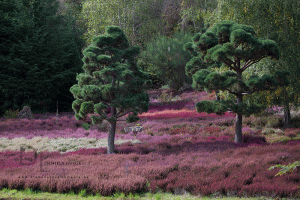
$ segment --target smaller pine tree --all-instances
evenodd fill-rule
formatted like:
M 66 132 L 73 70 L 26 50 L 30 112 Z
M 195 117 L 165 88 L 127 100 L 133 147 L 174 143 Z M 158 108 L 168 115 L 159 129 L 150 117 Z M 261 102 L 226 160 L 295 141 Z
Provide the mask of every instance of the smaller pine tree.
M 190 52 L 195 56 L 186 66 L 186 74 L 192 75 L 193 81 L 193 87 L 198 90 L 204 87 L 209 90 L 220 91 L 227 91 L 237 97 L 236 100 L 206 101 L 201 101 L 196 104 L 197 112 L 202 112 L 222 114 L 229 110 L 237 114 L 236 119 L 235 142 L 242 143 L 242 115 L 249 116 L 252 114 L 258 113 L 265 109 L 265 106 L 249 102 L 243 102 L 243 96 L 252 94 L 256 92 L 267 90 L 273 90 L 277 87 L 289 84 L 287 77 L 289 73 L 285 71 L 277 71 L 274 76 L 267 74 L 261 76 L 253 75 L 248 80 L 244 80 L 242 73 L 248 68 L 262 59 L 268 57 L 279 60 L 279 49 L 276 43 L 272 40 L 255 37 L 255 32 L 252 27 L 244 25 L 240 25 L 232 21 L 223 21 L 215 25 L 210 31 L 205 30 L 196 34 L 193 38 L 193 42 L 185 44 L 185 49 Z M 214 62 L 221 62 L 229 68 L 229 71 L 219 72 L 212 71 L 208 66 L 212 66 Z

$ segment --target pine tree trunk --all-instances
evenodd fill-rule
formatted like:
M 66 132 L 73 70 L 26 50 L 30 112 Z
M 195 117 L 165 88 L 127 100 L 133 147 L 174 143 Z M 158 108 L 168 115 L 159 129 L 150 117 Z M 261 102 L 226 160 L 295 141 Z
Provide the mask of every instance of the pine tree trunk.
M 236 117 L 236 121 L 235 138 L 235 143 L 242 143 L 242 113 L 240 113 L 238 112 Z M 240 92 L 237 96 L 237 102 L 238 106 L 241 104 L 243 100 L 243 96 L 241 90 Z M 242 79 L 242 75 L 241 73 L 237 73 L 238 75 L 238 80 L 241 81 Z
M 237 113 L 236 120 L 235 136 L 235 143 L 242 143 L 242 113 Z M 242 103 L 242 95 L 238 95 L 240 96 L 237 96 L 237 104 L 240 105 L 238 104 Z
M 112 122 L 114 123 L 110 123 L 109 129 L 108 142 L 108 147 L 107 152 L 108 156 L 110 154 L 114 154 L 115 152 L 115 136 L 116 126 L 116 122 Z
M 284 108 L 284 127 L 287 128 L 291 126 L 291 118 L 290 113 L 289 100 L 288 95 L 285 87 L 283 90 L 284 107 L 283 110 Z
M 108 141 L 108 145 L 107 154 L 114 154 L 115 152 L 115 138 L 116 124 L 116 120 L 109 120 L 110 124 L 109 129 Z M 111 118 L 116 117 L 116 107 L 112 107 L 111 105 Z M 114 88 L 116 83 L 116 79 L 114 76 L 112 82 L 112 87 Z M 112 100 L 115 100 L 115 92 L 112 92 L 111 97 Z
M 289 104 L 290 103 L 286 102 L 284 104 L 284 124 L 285 128 L 287 128 L 291 126 L 291 120 L 290 111 Z
M 242 114 L 237 114 L 236 118 L 236 122 L 235 137 L 235 143 L 242 143 Z

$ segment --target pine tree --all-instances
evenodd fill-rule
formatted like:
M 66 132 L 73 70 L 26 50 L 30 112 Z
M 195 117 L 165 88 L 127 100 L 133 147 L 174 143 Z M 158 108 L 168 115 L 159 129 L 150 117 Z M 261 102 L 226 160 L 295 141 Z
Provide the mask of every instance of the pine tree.
M 87 114 L 92 113 L 98 113 L 100 117 L 94 115 L 90 116 L 92 123 L 86 123 L 82 125 L 87 129 L 96 124 L 100 124 L 106 119 L 110 125 L 108 139 L 108 147 L 107 154 L 111 154 L 115 153 L 114 141 L 117 121 L 117 119 L 129 113 L 126 121 L 130 123 L 139 120 L 138 113 L 147 112 L 148 108 L 149 96 L 144 91 L 145 88 L 150 86 L 152 82 L 149 79 L 149 75 L 144 72 L 139 70 L 134 59 L 140 52 L 140 48 L 136 46 L 129 46 L 129 43 L 124 33 L 119 27 L 113 26 L 109 26 L 106 30 L 105 34 L 93 37 L 92 43 L 83 52 L 84 56 L 83 61 L 84 63 L 83 68 L 85 72 L 77 75 L 78 84 L 72 86 L 70 90 L 76 99 L 72 104 L 72 108 L 75 112 L 75 116 L 77 120 L 82 120 L 87 122 Z M 106 111 L 109 106 L 111 109 L 111 116 L 107 115 Z
M 55 0 L 42 0 L 38 1 L 18 0 L 0 2 L 0 11 L 1 19 L 0 32 L 1 36 L 0 41 L 0 72 L 1 102 L 0 112 L 3 113 L 8 109 L 21 110 L 24 105 L 30 105 L 33 112 L 40 112 L 40 102 L 44 101 L 49 107 L 48 112 L 56 112 L 57 101 L 59 101 L 59 110 L 67 112 L 70 111 L 70 107 L 73 100 L 72 94 L 69 92 L 69 88 L 75 84 L 76 73 L 82 72 L 81 50 L 84 44 L 83 40 L 79 38 L 83 31 L 75 28 L 75 20 L 69 16 L 64 16 L 57 14 L 58 8 L 58 2 Z
M 203 59 L 198 61 L 199 65 L 186 65 L 186 74 L 193 74 L 193 86 L 195 89 L 203 87 L 209 90 L 216 90 L 227 91 L 237 97 L 235 101 L 231 100 L 211 101 L 201 101 L 196 104 L 197 112 L 202 112 L 222 114 L 229 110 L 237 114 L 236 119 L 235 142 L 242 143 L 242 115 L 249 116 L 254 113 L 258 113 L 265 109 L 265 106 L 249 102 L 243 102 L 243 96 L 251 94 L 255 92 L 267 90 L 273 90 L 279 86 L 288 85 L 287 75 L 290 73 L 286 71 L 277 71 L 274 76 L 266 74 L 262 76 L 253 75 L 248 80 L 244 80 L 242 73 L 248 68 L 262 59 L 268 57 L 279 60 L 279 49 L 276 43 L 272 40 L 255 37 L 255 30 L 250 26 L 240 25 L 232 21 L 223 21 L 218 23 L 209 31 L 202 33 L 198 33 L 193 39 L 193 43 L 186 44 L 185 48 L 191 52 L 195 51 L 199 53 Z M 230 69 L 227 71 L 219 73 L 201 67 L 201 62 L 208 63 L 220 61 Z
M 200 69 L 204 69 L 211 70 L 215 68 L 219 68 L 222 66 L 222 62 L 218 61 L 213 61 L 205 62 L 204 59 L 205 54 L 204 54 L 200 51 L 196 51 L 193 47 L 194 44 L 191 42 L 189 42 L 184 45 L 184 50 L 189 52 L 193 57 L 186 65 L 186 73 L 188 76 L 192 76 L 193 75 Z M 199 33 L 196 34 L 192 39 L 193 41 L 198 42 L 200 38 L 200 36 L 206 32 L 208 27 L 208 24 L 206 28 L 202 28 Z M 217 38 L 211 38 L 211 46 L 215 45 L 218 43 Z M 218 94 L 219 91 L 217 89 L 216 94 L 216 100 L 220 101 L 220 98 Z M 205 89 L 205 88 L 198 85 L 199 87 L 196 89 L 200 90 Z

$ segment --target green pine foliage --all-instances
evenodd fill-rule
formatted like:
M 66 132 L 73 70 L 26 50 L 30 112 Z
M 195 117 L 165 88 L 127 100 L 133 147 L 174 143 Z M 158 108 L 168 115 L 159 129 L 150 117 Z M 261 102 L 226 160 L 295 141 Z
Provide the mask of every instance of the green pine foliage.
M 82 125 L 87 131 L 92 125 L 102 124 L 103 120 L 107 120 L 110 124 L 108 139 L 108 149 L 107 153 L 111 154 L 115 152 L 114 141 L 117 119 L 127 114 L 129 114 L 125 121 L 130 122 L 134 122 L 139 120 L 138 113 L 147 112 L 148 108 L 149 97 L 144 88 L 150 87 L 152 83 L 149 79 L 149 75 L 138 68 L 135 62 L 135 58 L 140 52 L 140 48 L 136 46 L 130 46 L 128 41 L 123 31 L 119 27 L 113 26 L 108 26 L 105 34 L 93 37 L 91 44 L 83 51 L 84 56 L 82 60 L 84 63 L 83 68 L 85 72 L 77 75 L 78 84 L 71 86 L 70 91 L 76 99 L 72 104 L 72 108 L 75 112 L 75 116 L 77 120 L 82 120 L 87 123 Z M 90 116 L 92 122 L 88 124 L 87 114 L 95 114 L 99 114 L 100 118 L 94 115 Z M 107 115 L 106 111 L 109 106 L 111 109 L 111 116 Z
M 262 59 L 268 57 L 278 60 L 280 53 L 277 44 L 272 40 L 255 37 L 255 31 L 251 26 L 241 25 L 231 21 L 223 21 L 214 26 L 210 30 L 204 29 L 193 37 L 193 42 L 185 44 L 184 49 L 192 54 L 194 57 L 186 66 L 186 75 L 192 75 L 193 81 L 192 88 L 199 90 L 203 88 L 212 91 L 226 91 L 235 96 L 237 100 L 222 100 L 217 102 L 213 101 L 204 101 L 196 103 L 197 111 L 202 112 L 224 114 L 227 110 L 237 114 L 235 137 L 235 142 L 242 143 L 242 115 L 248 116 L 255 113 L 258 113 L 265 109 L 265 106 L 250 102 L 243 102 L 243 96 L 266 90 L 273 91 L 279 86 L 285 86 L 289 84 L 287 77 L 290 72 L 282 71 L 278 71 L 273 75 L 265 74 L 261 76 L 253 75 L 246 80 L 242 75 L 244 71 Z M 230 70 L 228 71 L 219 72 L 213 69 L 221 66 L 220 62 Z
M 69 92 L 69 88 L 75 83 L 76 73 L 82 72 L 81 50 L 84 45 L 84 41 L 79 38 L 83 34 L 82 30 L 76 29 L 75 20 L 72 16 L 64 16 L 57 14 L 58 10 L 58 2 L 54 0 L 29 1 L 15 0 L 11 1 L 0 1 L 0 8 L 1 24 L 0 32 L 1 36 L 0 41 L 0 78 L 1 96 L 0 109 L 2 113 L 6 110 L 11 109 L 22 109 L 24 105 L 30 105 L 34 113 L 40 110 L 40 102 L 44 101 L 49 107 L 48 112 L 56 112 L 56 101 L 59 100 L 59 107 L 61 112 L 66 111 L 70 111 L 70 106 L 73 100 L 72 94 Z
M 281 168 L 279 172 L 274 176 L 276 176 L 280 175 L 280 176 L 285 174 L 289 172 L 293 172 L 293 170 L 294 170 L 298 167 L 300 166 L 300 161 L 296 161 L 293 163 L 291 163 L 287 165 L 281 165 L 279 164 L 271 167 L 267 170 L 271 170 L 275 168 Z
M 190 33 L 176 32 L 173 36 L 169 38 L 165 36 L 160 35 L 148 43 L 147 43 L 145 51 L 142 52 L 139 59 L 139 67 L 143 68 L 149 73 L 155 74 L 164 81 L 164 85 L 168 84 L 172 90 L 178 92 L 180 88 L 185 84 L 183 83 L 192 84 L 192 79 L 185 74 L 185 66 L 188 61 L 193 57 L 183 50 L 183 45 L 188 42 L 189 42 L 192 35 Z
M 149 73 L 150 79 L 152 81 L 153 87 L 152 85 L 151 89 L 157 89 L 161 88 L 164 84 L 163 80 L 160 79 L 157 75 L 153 73 Z

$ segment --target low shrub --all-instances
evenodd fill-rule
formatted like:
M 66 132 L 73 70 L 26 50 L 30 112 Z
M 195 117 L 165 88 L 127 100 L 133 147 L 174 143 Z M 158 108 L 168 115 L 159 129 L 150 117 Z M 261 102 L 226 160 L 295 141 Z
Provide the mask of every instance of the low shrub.
M 265 127 L 269 120 L 267 117 L 257 117 L 259 118 L 255 118 L 252 122 L 252 125 L 256 127 Z
M 180 92 L 189 91 L 193 91 L 194 90 L 190 84 L 183 84 L 185 85 L 181 87 L 179 91 Z
M 283 123 L 284 125 L 282 117 L 276 116 L 271 116 L 273 117 L 269 117 L 269 119 L 266 125 L 266 127 L 271 128 L 276 128 L 283 127 Z
M 252 127 L 250 126 L 254 126 L 253 123 L 253 122 L 255 118 L 252 116 L 250 117 L 244 118 L 243 120 L 243 124 Z
M 285 132 L 285 136 L 289 137 L 290 138 L 296 138 L 294 137 L 298 136 L 299 132 L 299 130 L 291 128 L 292 129 L 286 129 Z
M 267 128 L 263 130 L 262 133 L 264 135 L 276 134 L 275 133 L 275 129 L 271 128 Z
M 215 125 L 220 126 L 227 126 L 227 127 L 235 125 L 234 124 L 234 119 L 230 118 L 220 118 L 222 119 L 217 119 L 215 123 Z
M 152 81 L 152 85 L 151 89 L 158 89 L 164 85 L 164 81 L 163 81 L 159 78 L 160 77 L 152 73 L 148 73 L 149 75 L 150 80 Z
M 8 109 L 5 113 L 4 117 L 8 119 L 9 118 L 17 118 L 18 116 L 18 114 L 19 110 L 15 111 L 12 111 L 11 108 L 9 111 Z
M 291 119 L 291 124 L 294 126 L 292 127 L 299 128 L 300 128 L 300 116 L 296 116 Z
M 24 106 L 22 110 L 18 113 L 18 117 L 21 118 L 32 118 L 33 116 L 33 112 L 32 114 L 31 110 L 29 106 Z
M 164 103 L 169 102 L 173 99 L 172 94 L 172 92 L 169 96 L 167 93 L 164 92 L 160 95 L 159 100 Z
M 244 126 L 242 129 L 242 133 L 244 134 L 253 135 L 255 134 L 255 131 L 249 127 L 248 126 Z
M 253 144 L 254 143 L 259 144 L 263 144 L 267 143 L 266 140 L 267 139 L 263 136 L 255 136 L 247 135 L 243 135 L 242 137 L 243 143 L 249 143 Z

